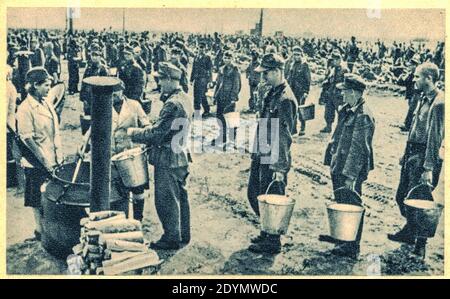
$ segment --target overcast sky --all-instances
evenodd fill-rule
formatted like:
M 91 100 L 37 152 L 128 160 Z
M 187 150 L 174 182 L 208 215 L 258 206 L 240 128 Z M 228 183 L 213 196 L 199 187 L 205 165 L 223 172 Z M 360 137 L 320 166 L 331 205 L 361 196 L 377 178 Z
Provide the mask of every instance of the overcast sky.
M 445 35 L 445 15 L 444 10 L 432 9 L 390 9 L 381 11 L 381 18 L 369 18 L 366 10 L 362 9 L 264 9 L 264 34 L 270 35 L 279 29 L 288 35 L 300 35 L 306 32 L 310 32 L 314 35 L 324 36 L 347 37 L 354 35 L 360 38 L 405 39 L 420 37 L 443 40 Z M 238 30 L 249 31 L 259 19 L 260 9 L 189 9 L 157 8 L 127 8 L 125 12 L 125 24 L 126 30 L 213 32 L 233 33 Z M 66 8 L 8 8 L 7 15 L 8 27 L 35 28 L 65 28 Z M 94 29 L 98 30 L 111 27 L 121 31 L 123 10 L 119 8 L 81 8 L 80 17 L 73 22 L 76 29 Z

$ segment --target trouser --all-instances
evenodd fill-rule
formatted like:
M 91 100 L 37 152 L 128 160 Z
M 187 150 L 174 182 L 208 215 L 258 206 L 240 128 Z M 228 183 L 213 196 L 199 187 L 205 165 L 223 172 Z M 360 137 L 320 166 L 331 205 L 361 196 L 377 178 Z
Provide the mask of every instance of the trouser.
M 331 127 L 335 119 L 335 115 L 339 106 L 340 105 L 342 101 L 340 96 L 333 95 L 329 97 L 328 97 L 327 101 L 325 105 L 325 112 L 324 116 L 327 126 Z
M 235 111 L 235 107 L 236 107 L 235 103 L 231 103 L 227 101 L 223 101 L 219 99 L 217 102 L 217 107 L 216 116 L 219 121 L 220 121 L 219 126 L 219 134 L 216 140 L 216 144 L 221 145 L 219 144 L 224 144 L 227 142 L 228 136 L 233 141 L 237 140 L 236 139 L 237 128 L 227 128 L 226 120 L 225 119 L 224 114 L 227 113 Z
M 79 76 L 79 68 L 78 63 L 74 62 L 69 62 L 68 65 L 69 78 L 68 83 L 68 91 L 71 92 L 78 92 Z
M 340 188 L 345 187 L 345 181 L 346 177 L 342 175 L 336 174 L 332 174 L 331 177 L 332 178 L 333 190 Z M 362 202 L 354 198 L 348 197 L 341 197 L 337 196 L 335 199 L 337 203 L 354 205 L 358 206 L 362 206 Z M 354 242 L 352 243 L 355 245 L 359 245 L 361 240 L 364 222 L 364 218 L 365 210 L 362 215 L 361 220 L 357 234 Z M 362 193 L 362 185 L 363 181 L 361 178 L 357 178 L 355 185 L 355 190 L 360 196 Z
M 404 201 L 407 197 L 411 189 L 420 184 L 421 175 L 424 171 L 423 165 L 425 157 L 426 146 L 425 144 L 409 143 L 408 141 L 406 148 L 405 153 L 403 158 L 399 184 L 397 189 L 396 196 L 396 201 L 399 207 L 401 215 L 406 218 L 406 212 L 405 208 Z M 441 169 L 442 164 L 440 163 L 433 168 L 433 174 L 432 185 L 436 186 L 439 180 Z
M 207 88 L 208 80 L 207 78 L 199 78 L 194 81 L 193 91 L 194 95 L 194 110 L 200 110 L 202 106 L 205 113 L 209 113 L 210 111 L 210 107 L 209 107 L 205 93 L 207 92 Z
M 408 110 L 404 123 L 404 127 L 408 129 L 409 130 L 411 126 L 415 110 L 418 102 L 417 97 L 415 97 L 413 96 L 412 98 L 408 99 Z
M 272 184 L 270 190 L 267 190 L 269 186 L 273 180 L 273 170 L 269 169 L 270 164 L 262 164 L 259 158 L 255 159 L 252 159 L 250 170 L 250 174 L 247 193 L 248 200 L 252 209 L 256 215 L 260 215 L 258 202 L 257 198 L 258 196 L 266 193 L 273 194 L 278 194 L 283 195 L 285 192 L 285 188 L 287 184 L 287 172 L 284 176 L 284 184 L 282 183 L 276 182 Z
M 255 96 L 255 91 L 257 87 L 257 85 L 249 84 L 250 92 L 249 105 L 249 109 L 251 110 L 255 110 L 256 108 L 256 102 L 257 100 Z
M 186 179 L 189 173 L 187 167 L 171 168 L 172 169 L 155 166 L 155 204 L 157 213 L 162 225 L 164 233 L 161 239 L 168 242 L 181 243 L 179 242 L 188 243 L 190 240 L 190 211 L 187 191 L 185 187 L 186 183 Z
M 9 133 L 8 131 L 7 136 L 7 174 L 7 188 L 11 187 L 15 187 L 18 185 L 17 168 L 16 161 L 13 153 L 14 141 L 14 133 Z
M 303 92 L 294 92 L 294 94 L 296 98 L 299 108 L 300 106 L 305 104 L 306 99 Z M 300 131 L 303 132 L 305 131 L 306 127 L 306 121 L 302 119 L 300 113 L 298 113 L 299 120 L 300 124 Z

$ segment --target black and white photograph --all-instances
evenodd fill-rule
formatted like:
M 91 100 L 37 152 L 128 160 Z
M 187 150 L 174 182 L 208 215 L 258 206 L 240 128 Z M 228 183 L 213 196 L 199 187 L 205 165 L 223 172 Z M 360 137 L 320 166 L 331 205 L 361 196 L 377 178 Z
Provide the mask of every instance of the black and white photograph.
M 113 276 L 230 276 L 367 277 L 444 276 L 445 250 L 444 221 L 445 69 L 446 9 L 438 8 L 298 8 L 256 7 L 132 7 L 133 1 L 123 1 L 123 7 L 90 7 L 73 5 L 78 1 L 63 1 L 56 7 L 7 6 L 4 44 L 6 63 L 5 213 L 6 275 Z

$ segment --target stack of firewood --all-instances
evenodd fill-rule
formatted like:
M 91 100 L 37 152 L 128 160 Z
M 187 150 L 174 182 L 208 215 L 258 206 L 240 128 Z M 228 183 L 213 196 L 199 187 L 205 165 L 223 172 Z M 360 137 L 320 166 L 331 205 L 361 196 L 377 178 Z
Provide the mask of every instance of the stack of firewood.
M 141 274 L 142 270 L 159 265 L 161 263 L 156 252 L 149 249 L 144 241 L 141 223 L 136 220 L 126 218 L 125 213 L 116 211 L 104 211 L 100 212 L 91 213 L 80 221 L 81 229 L 80 243 L 73 248 L 74 253 L 81 256 L 83 260 L 83 265 L 82 269 L 84 274 L 107 275 L 130 274 Z

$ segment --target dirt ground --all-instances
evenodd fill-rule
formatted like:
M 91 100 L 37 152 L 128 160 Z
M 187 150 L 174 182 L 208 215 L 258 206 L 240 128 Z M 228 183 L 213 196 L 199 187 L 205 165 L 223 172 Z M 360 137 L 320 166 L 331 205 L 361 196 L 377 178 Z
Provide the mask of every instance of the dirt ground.
M 444 220 L 442 215 L 435 238 L 429 240 L 426 259 L 422 261 L 411 254 L 413 246 L 400 244 L 387 240 L 386 234 L 400 229 L 404 223 L 394 199 L 400 173 L 399 159 L 403 152 L 407 136 L 399 130 L 407 110 L 407 104 L 403 97 L 389 93 L 368 91 L 366 100 L 376 119 L 376 128 L 374 140 L 375 166 L 363 188 L 363 200 L 367 210 L 360 255 L 357 261 L 330 255 L 333 245 L 317 241 L 319 234 L 325 234 L 329 231 L 325 204 L 331 197 L 331 183 L 328 168 L 322 164 L 325 149 L 331 135 L 319 133 L 324 124 L 323 107 L 317 105 L 320 89 L 316 84 L 311 91 L 308 101 L 316 103 L 316 119 L 308 122 L 306 136 L 295 136 L 292 148 L 293 165 L 289 174 L 287 192 L 296 202 L 288 233 L 282 237 L 282 252 L 276 256 L 255 254 L 247 250 L 250 243 L 250 238 L 258 234 L 258 219 L 253 213 L 247 201 L 246 194 L 250 163 L 250 155 L 246 153 L 194 153 L 187 185 L 191 207 L 192 242 L 180 251 L 157 252 L 165 261 L 158 270 L 157 275 L 185 274 L 286 275 L 444 275 Z M 36 240 L 30 239 L 34 233 L 32 209 L 23 207 L 23 194 L 19 194 L 15 188 L 9 188 L 7 192 L 7 274 L 65 274 L 66 263 L 49 255 Z M 77 96 L 67 96 L 61 124 L 64 152 L 68 155 L 73 155 L 80 142 L 79 116 L 82 109 Z M 162 231 L 154 206 L 153 185 L 147 194 L 143 226 L 147 239 L 151 241 L 159 239 Z M 246 109 L 249 95 L 247 82 L 243 75 L 243 87 L 238 104 L 238 110 Z M 214 135 L 213 119 L 203 123 L 203 131 L 210 136 Z M 155 117 L 161 106 L 156 94 L 148 94 L 155 99 L 151 117 Z M 243 118 L 249 121 L 255 118 L 253 114 L 242 114 Z M 443 201 L 442 193 L 435 200 Z M 197 143 L 202 137 L 196 136 Z

